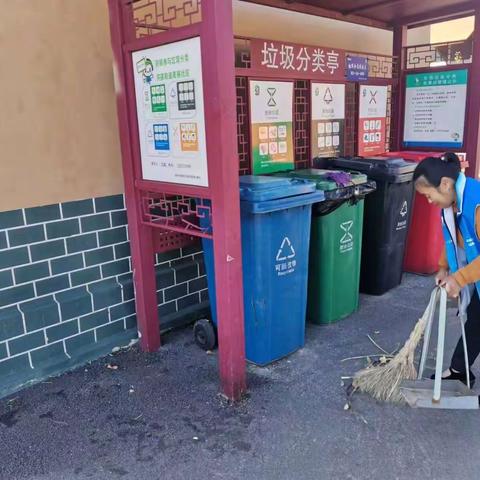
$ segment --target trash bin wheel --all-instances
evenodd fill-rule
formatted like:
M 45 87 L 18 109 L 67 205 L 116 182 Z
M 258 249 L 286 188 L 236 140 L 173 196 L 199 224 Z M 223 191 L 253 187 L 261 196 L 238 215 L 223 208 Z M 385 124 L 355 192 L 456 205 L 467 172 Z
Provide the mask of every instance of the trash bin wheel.
M 216 334 L 215 329 L 211 321 L 207 319 L 199 319 L 194 325 L 193 334 L 194 332 L 194 339 L 197 345 L 201 348 L 207 351 L 215 349 L 216 343 Z

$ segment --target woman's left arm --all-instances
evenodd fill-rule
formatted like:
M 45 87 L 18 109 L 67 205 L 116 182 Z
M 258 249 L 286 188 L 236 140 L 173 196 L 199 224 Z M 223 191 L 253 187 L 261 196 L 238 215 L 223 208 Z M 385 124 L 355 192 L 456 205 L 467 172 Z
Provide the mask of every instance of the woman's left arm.
M 475 283 L 480 281 L 480 256 L 474 260 L 464 267 L 460 269 L 453 275 L 458 284 L 462 288 L 468 284 Z M 476 207 L 475 218 L 475 227 L 477 238 L 480 238 L 480 205 Z

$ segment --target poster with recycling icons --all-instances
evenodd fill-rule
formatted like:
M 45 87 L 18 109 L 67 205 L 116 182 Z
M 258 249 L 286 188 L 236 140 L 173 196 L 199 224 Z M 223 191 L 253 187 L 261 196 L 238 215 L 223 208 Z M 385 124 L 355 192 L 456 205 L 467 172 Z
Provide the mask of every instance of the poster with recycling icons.
M 386 126 L 387 106 L 388 86 L 360 85 L 358 136 L 358 154 L 361 156 L 369 156 L 380 155 L 386 151 L 386 138 L 387 130 Z
M 312 81 L 311 88 L 311 147 L 312 157 L 322 157 L 339 156 L 343 154 L 344 150 L 345 99 L 345 84 L 316 83 Z
M 199 186 L 208 186 L 208 173 L 206 145 L 200 37 L 189 39 L 138 51 L 132 53 L 141 159 L 143 179 Z
M 252 174 L 263 174 L 293 169 L 294 165 L 293 138 L 293 82 L 250 81 L 251 131 L 252 159 Z

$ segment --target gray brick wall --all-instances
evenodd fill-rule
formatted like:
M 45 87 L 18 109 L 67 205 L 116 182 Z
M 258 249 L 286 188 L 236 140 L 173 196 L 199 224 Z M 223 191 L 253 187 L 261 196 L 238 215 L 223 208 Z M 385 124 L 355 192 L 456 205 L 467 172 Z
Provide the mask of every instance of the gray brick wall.
M 134 296 L 126 214 L 123 195 L 111 196 L 6 212 L 0 212 L 0 396 L 16 389 L 26 382 L 38 380 L 48 374 L 57 373 L 83 361 L 106 354 L 114 343 L 126 343 L 137 336 Z M 208 308 L 208 294 L 201 246 L 193 246 L 156 255 L 157 296 L 161 321 Z

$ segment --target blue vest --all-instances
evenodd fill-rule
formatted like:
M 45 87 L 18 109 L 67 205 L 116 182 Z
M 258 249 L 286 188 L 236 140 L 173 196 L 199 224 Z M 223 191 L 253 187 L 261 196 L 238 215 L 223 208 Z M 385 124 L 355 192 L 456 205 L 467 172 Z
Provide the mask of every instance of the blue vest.
M 468 178 L 461 172 L 455 185 L 458 212 L 456 214 L 456 222 L 464 241 L 464 246 L 467 262 L 470 263 L 480 255 L 480 240 L 477 236 L 475 228 L 475 216 L 477 206 L 480 206 L 480 183 L 472 178 Z M 459 269 L 457 254 L 452 236 L 446 224 L 445 217 L 445 211 L 442 211 L 442 226 L 446 247 L 447 258 L 450 270 L 453 273 Z M 478 293 L 480 297 L 480 280 L 475 285 Z

